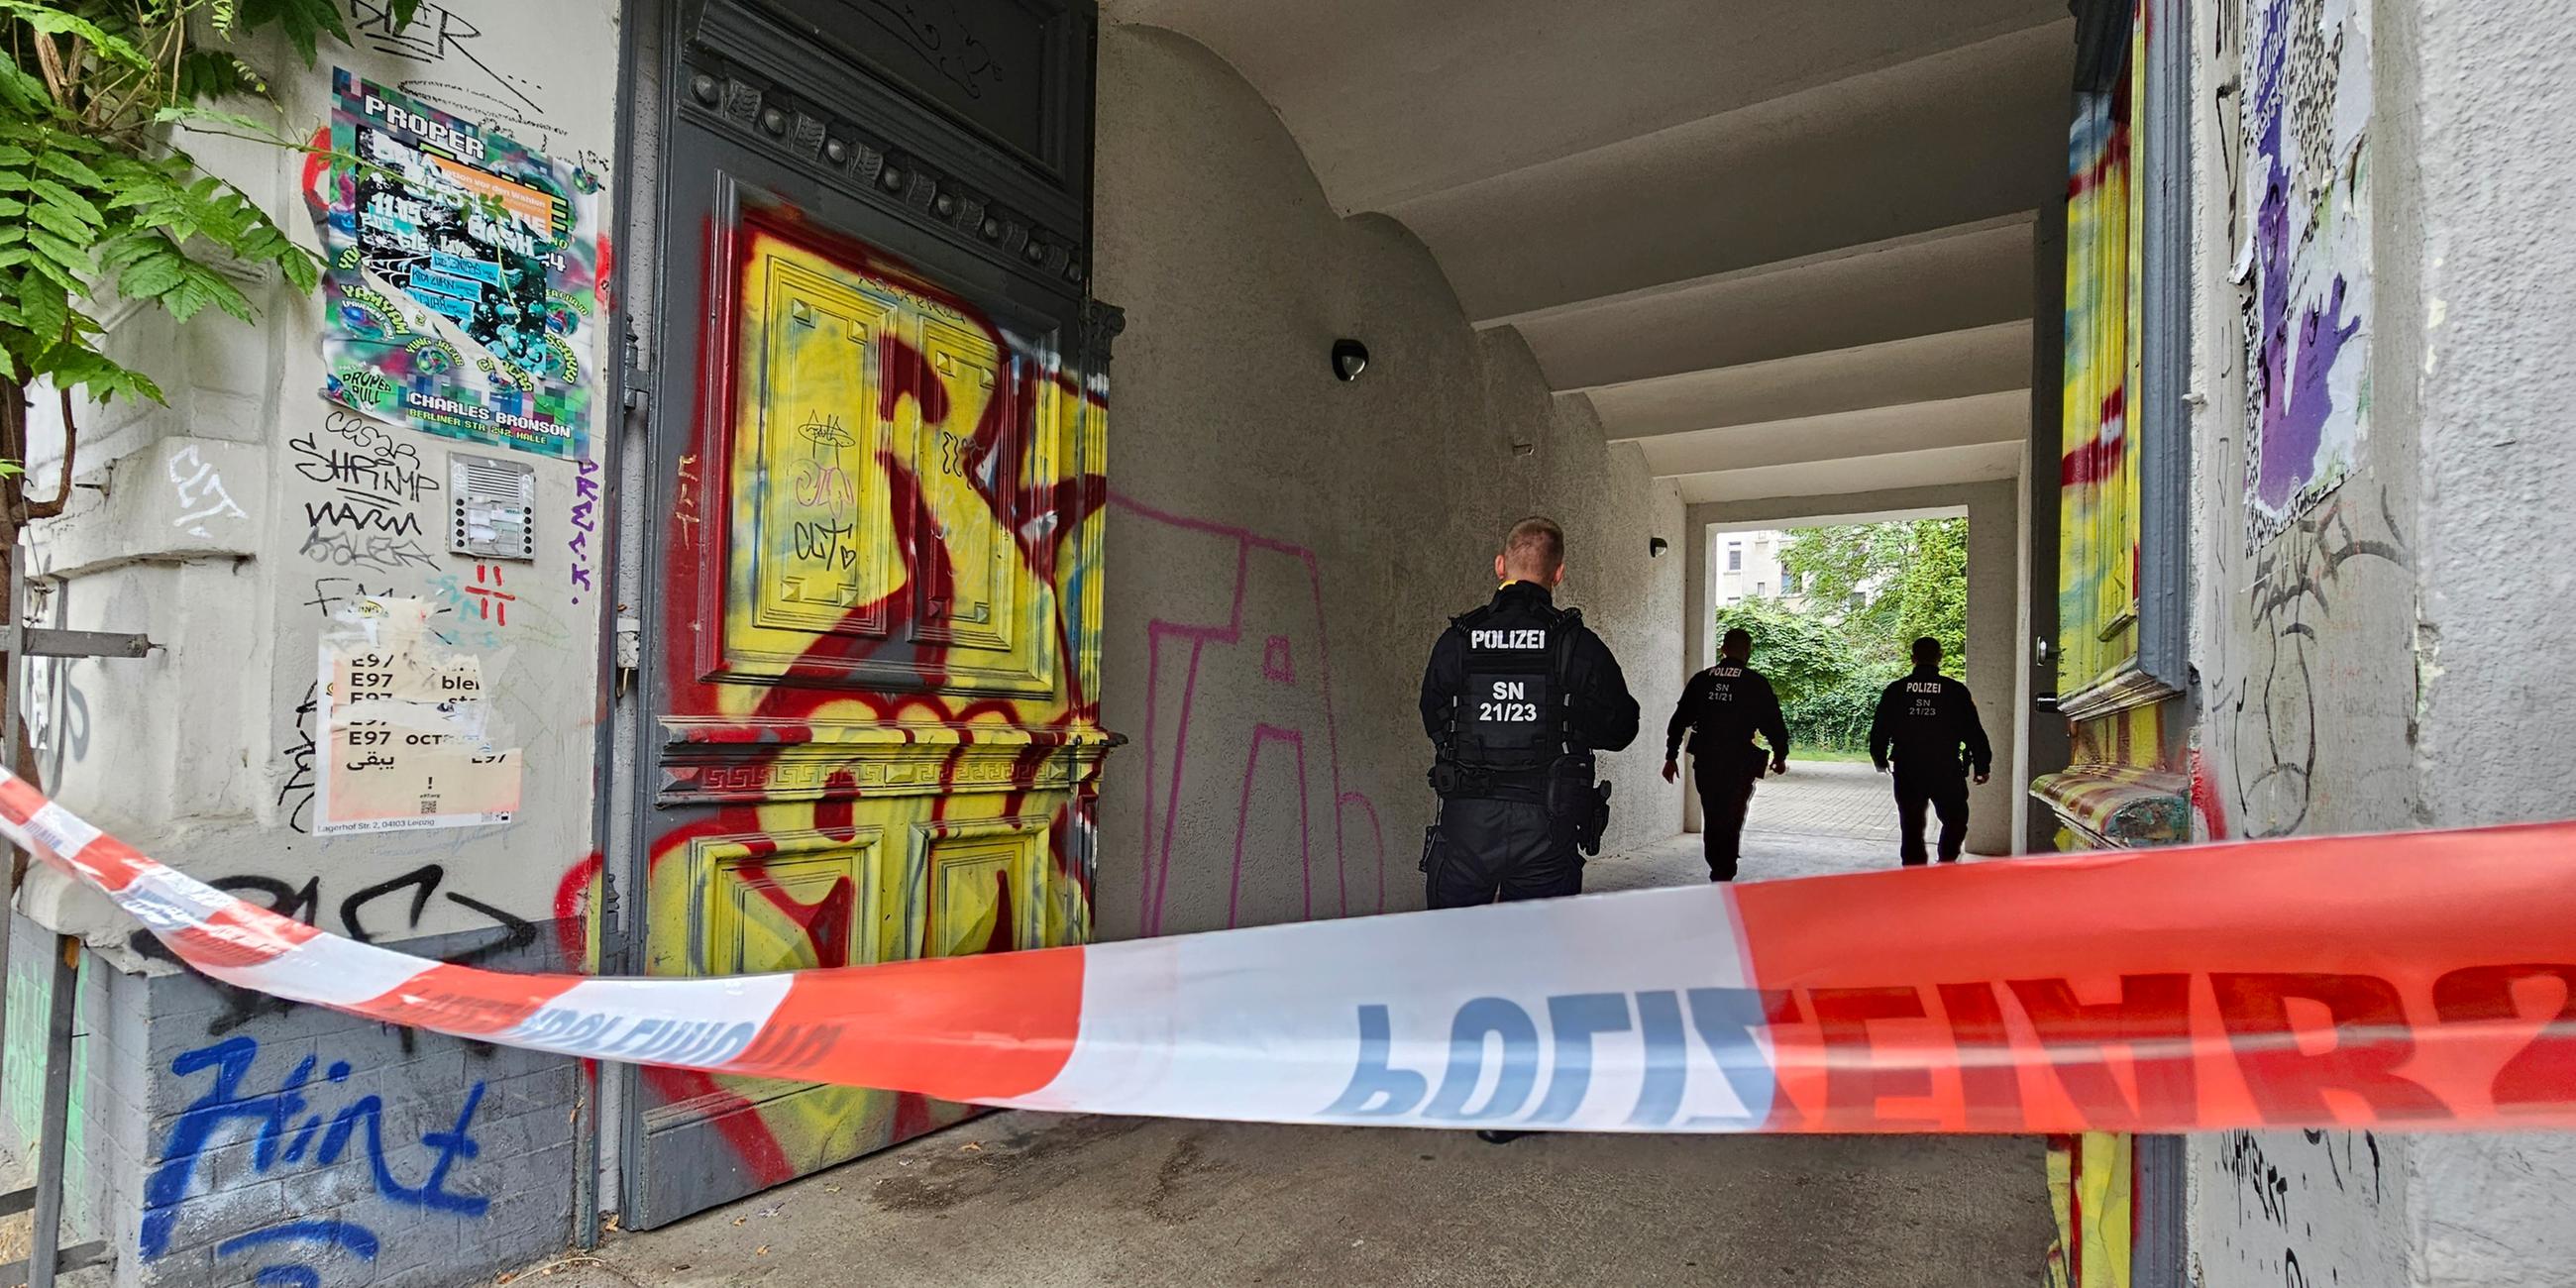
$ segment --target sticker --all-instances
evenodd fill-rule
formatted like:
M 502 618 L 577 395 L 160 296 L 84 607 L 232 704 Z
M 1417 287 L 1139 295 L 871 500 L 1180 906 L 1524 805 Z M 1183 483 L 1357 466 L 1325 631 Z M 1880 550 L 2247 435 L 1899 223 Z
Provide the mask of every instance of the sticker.
M 499 745 L 491 723 L 479 657 L 443 651 L 427 633 L 428 603 L 410 599 L 359 599 L 344 628 L 325 635 L 320 648 L 320 716 L 325 764 L 316 784 L 314 833 L 324 835 L 508 823 L 520 805 L 522 753 Z
M 331 165 L 314 167 L 309 192 L 326 253 L 325 396 L 350 408 L 436 434 L 563 458 L 584 457 L 594 402 L 587 361 L 597 307 L 597 185 L 585 175 L 489 130 L 335 69 Z

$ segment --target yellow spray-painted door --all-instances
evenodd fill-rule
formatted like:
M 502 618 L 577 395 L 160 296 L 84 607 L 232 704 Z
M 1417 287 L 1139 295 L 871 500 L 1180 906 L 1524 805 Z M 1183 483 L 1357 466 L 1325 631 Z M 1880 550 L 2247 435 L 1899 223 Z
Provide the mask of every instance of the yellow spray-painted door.
M 1020 301 L 975 298 L 844 228 L 768 193 L 728 182 L 711 199 L 696 288 L 675 268 L 667 275 L 664 327 L 666 362 L 658 389 L 692 409 L 686 425 L 657 433 L 658 513 L 649 515 L 657 618 L 647 657 L 651 799 L 638 945 L 647 973 L 700 975 L 795 970 L 1058 945 L 1087 937 L 1095 781 L 1105 744 L 1096 705 L 1102 397 L 1064 345 L 1075 329 Z M 888 1092 L 645 1070 L 630 1140 L 628 1223 L 657 1224 L 962 1118 L 969 1109 Z

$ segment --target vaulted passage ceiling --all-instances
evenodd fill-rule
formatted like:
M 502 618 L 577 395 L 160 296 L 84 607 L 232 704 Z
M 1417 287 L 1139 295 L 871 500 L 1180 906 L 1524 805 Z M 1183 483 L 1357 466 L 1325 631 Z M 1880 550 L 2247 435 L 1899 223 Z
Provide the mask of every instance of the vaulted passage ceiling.
M 1339 211 L 1392 215 L 1429 245 L 1476 325 L 1518 327 L 1561 395 L 1590 397 L 1613 439 L 1633 440 L 1690 501 L 1821 494 L 2011 477 L 2028 427 L 2035 213 L 2062 190 L 2074 32 L 2062 0 L 1512 0 L 1107 0 L 1111 19 L 1172 28 L 1211 47 L 1262 92 L 1299 142 Z

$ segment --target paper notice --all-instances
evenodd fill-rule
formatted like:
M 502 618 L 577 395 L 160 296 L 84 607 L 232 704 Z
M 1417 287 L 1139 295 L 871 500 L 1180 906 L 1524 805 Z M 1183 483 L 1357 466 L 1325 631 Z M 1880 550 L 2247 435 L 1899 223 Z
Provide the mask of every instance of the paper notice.
M 522 751 L 495 746 L 478 657 L 449 653 L 427 635 L 427 602 L 407 599 L 365 599 L 347 628 L 326 635 L 319 650 L 325 766 L 317 781 L 314 830 L 318 835 L 507 823 L 519 807 Z

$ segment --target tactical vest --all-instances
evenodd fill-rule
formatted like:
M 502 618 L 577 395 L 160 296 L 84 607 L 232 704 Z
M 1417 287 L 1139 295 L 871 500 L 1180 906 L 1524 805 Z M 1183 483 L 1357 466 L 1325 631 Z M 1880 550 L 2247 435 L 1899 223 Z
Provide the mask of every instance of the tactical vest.
M 1750 688 L 1749 680 L 1759 674 L 1747 665 L 1722 661 L 1705 672 L 1709 683 L 1694 714 L 1693 730 L 1694 746 L 1718 747 L 1751 740 L 1758 731 L 1753 701 L 1746 695 Z
M 1449 735 L 1439 757 L 1445 766 L 1477 775 L 1516 777 L 1538 774 L 1563 755 L 1568 742 L 1569 686 L 1567 679 L 1573 643 L 1582 623 L 1579 610 L 1536 607 L 1506 609 L 1490 604 L 1452 620 L 1467 642 L 1461 690 L 1451 696 Z

